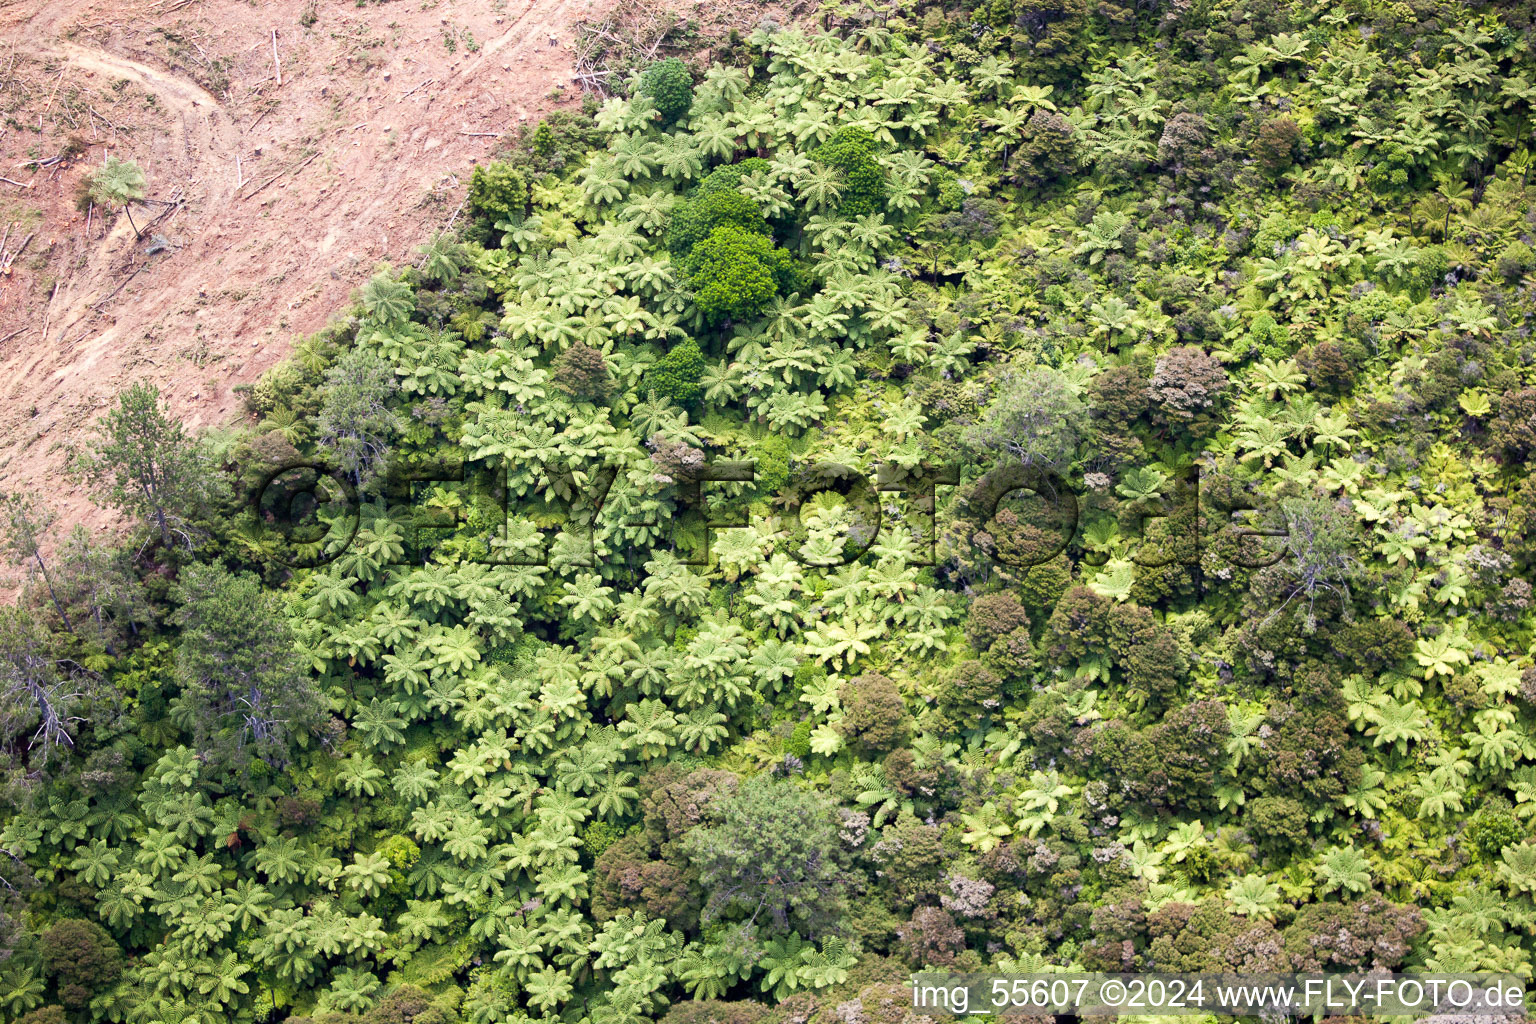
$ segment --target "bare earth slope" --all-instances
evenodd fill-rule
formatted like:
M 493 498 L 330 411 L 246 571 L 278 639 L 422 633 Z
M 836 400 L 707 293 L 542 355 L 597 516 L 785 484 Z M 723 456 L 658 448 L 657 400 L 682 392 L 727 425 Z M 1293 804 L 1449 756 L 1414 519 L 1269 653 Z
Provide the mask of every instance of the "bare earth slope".
M 339 309 L 380 260 L 402 261 L 457 213 L 466 169 L 495 150 L 500 135 L 571 99 L 572 24 L 597 15 L 608 0 L 367 0 L 284 0 L 258 4 L 233 0 L 25 0 L 0 5 L 0 172 L 0 271 L 0 365 L 0 490 L 40 490 L 68 524 L 104 522 L 59 476 L 69 444 L 79 443 L 104 404 L 133 379 L 153 380 L 193 427 L 223 422 L 242 405 L 232 386 L 250 382 Z M 108 153 L 136 161 L 146 171 L 149 201 L 130 210 L 142 239 L 118 210 L 79 215 L 73 203 L 81 174 Z M 50 163 L 72 139 L 81 152 Z

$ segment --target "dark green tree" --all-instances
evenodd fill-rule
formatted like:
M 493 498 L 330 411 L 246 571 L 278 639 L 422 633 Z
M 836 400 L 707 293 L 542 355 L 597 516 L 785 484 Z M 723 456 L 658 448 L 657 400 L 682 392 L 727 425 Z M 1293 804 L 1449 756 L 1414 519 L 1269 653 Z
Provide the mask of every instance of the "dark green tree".
M 848 125 L 838 130 L 827 142 L 813 152 L 813 157 L 818 161 L 838 169 L 842 175 L 844 188 L 839 206 L 839 213 L 845 217 L 857 217 L 876 212 L 884 207 L 887 190 L 884 172 L 874 158 L 874 139 L 866 129 Z
M 695 294 L 695 302 L 711 322 L 748 320 L 759 314 L 789 280 L 793 272 L 792 260 L 788 253 L 776 247 L 764 236 L 729 223 L 713 229 L 707 238 L 693 247 L 685 263 L 687 279 Z
M 750 924 L 771 921 L 777 933 L 799 928 L 815 935 L 835 925 L 841 915 L 845 876 L 834 806 L 820 794 L 802 791 L 790 780 L 765 774 L 743 782 L 735 794 L 718 806 L 719 824 L 696 827 L 683 838 L 683 846 L 708 895 L 703 919 L 744 918 Z
M 59 656 L 53 635 L 24 607 L 0 607 L 0 738 L 7 746 L 25 740 L 25 750 L 40 751 L 40 760 L 46 760 L 55 747 L 74 747 L 73 727 L 83 719 L 73 713 L 85 691 L 79 673 Z
M 1055 472 L 1064 470 L 1075 458 L 1078 446 L 1088 427 L 1088 411 L 1060 372 L 1047 368 L 1036 368 L 1022 374 L 1007 373 L 996 382 L 994 399 L 964 437 L 971 447 L 981 453 L 1010 455 L 1025 466 Z
M 672 57 L 653 64 L 645 70 L 640 79 L 639 92 L 652 100 L 664 125 L 670 125 L 686 114 L 691 107 L 693 99 L 692 76 L 684 62 L 680 58 Z
M 181 606 L 172 618 L 182 631 L 176 654 L 176 677 L 189 708 L 199 749 L 226 763 L 239 763 L 250 744 L 265 758 L 280 757 L 290 739 L 309 733 L 325 716 L 324 701 L 312 686 L 274 597 L 263 591 L 254 576 L 232 574 L 219 566 L 196 565 L 185 569 L 174 593 Z
M 220 483 L 209 458 L 178 422 L 162 407 L 160 393 L 153 384 L 140 383 L 129 386 L 119 397 L 118 405 L 98 421 L 98 434 L 91 447 L 76 460 L 74 470 L 88 481 L 100 501 L 145 521 L 164 544 L 170 544 L 174 536 L 191 548 L 202 532 L 195 523 L 207 515 Z
M 55 518 L 52 511 L 40 505 L 31 495 L 13 494 L 0 503 L 0 539 L 4 540 L 13 558 L 20 564 L 34 563 L 49 593 L 50 598 L 66 629 L 73 632 L 73 626 L 51 578 L 42 551 L 41 538 Z
M 56 922 L 43 932 L 39 942 L 45 972 L 53 978 L 61 1004 L 66 1008 L 79 1009 L 86 1007 L 94 996 L 102 994 L 116 982 L 123 969 L 123 958 L 121 949 L 109 934 L 95 922 L 79 919 L 64 919 Z
M 676 210 L 669 221 L 667 243 L 675 259 L 682 260 L 717 227 L 731 225 L 767 237 L 771 231 L 756 204 L 733 186 L 709 187 L 705 184 L 695 196 Z
M 134 551 L 95 538 L 83 525 L 78 524 L 59 548 L 53 561 L 62 605 L 69 610 L 76 634 L 90 637 L 106 654 L 115 655 L 119 647 L 139 634 L 141 627 L 155 620 L 144 585 L 134 567 Z
M 676 346 L 647 370 L 643 382 L 644 387 L 659 396 L 669 398 L 685 406 L 696 404 L 702 395 L 701 377 L 707 367 L 697 341 L 689 339 Z
M 1261 572 L 1255 586 L 1261 592 L 1267 590 L 1280 602 L 1275 607 L 1281 608 L 1293 601 L 1305 601 L 1305 612 L 1309 628 L 1314 619 L 1314 604 L 1327 594 L 1347 604 L 1350 598 L 1350 584 L 1362 574 L 1358 552 L 1361 546 L 1357 522 L 1335 502 L 1312 497 L 1284 499 L 1270 515 L 1271 528 L 1284 536 L 1287 556 Z
M 398 394 L 399 386 L 395 372 L 378 354 L 359 346 L 349 351 L 327 372 L 317 433 L 318 443 L 360 487 L 377 474 L 386 461 L 391 438 L 401 429 L 402 421 L 390 404 L 390 399 Z

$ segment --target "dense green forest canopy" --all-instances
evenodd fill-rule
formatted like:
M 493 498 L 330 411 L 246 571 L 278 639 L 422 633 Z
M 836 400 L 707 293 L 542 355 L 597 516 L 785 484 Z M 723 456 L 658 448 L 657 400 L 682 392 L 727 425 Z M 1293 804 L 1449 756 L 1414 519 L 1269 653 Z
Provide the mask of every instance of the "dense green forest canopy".
M 1536 100 L 1530 7 L 1453 3 L 989 0 L 976 6 L 828 7 L 823 31 L 756 29 L 715 67 L 660 61 L 616 95 L 542 124 L 471 181 L 468 226 L 368 282 L 355 307 L 251 389 L 249 426 L 191 437 L 147 386 L 129 388 L 75 464 L 81 480 L 138 528 L 125 546 L 50 534 L 46 496 L 6 498 L 5 538 L 32 585 L 0 618 L 1 1019 L 31 1023 L 268 1021 L 862 1024 L 911 1016 L 904 981 L 912 970 L 1490 969 L 1531 977 L 1536 909 L 1536 672 L 1532 660 L 1536 413 L 1530 135 Z M 305 461 L 332 468 L 312 534 L 283 536 L 247 496 L 272 470 Z

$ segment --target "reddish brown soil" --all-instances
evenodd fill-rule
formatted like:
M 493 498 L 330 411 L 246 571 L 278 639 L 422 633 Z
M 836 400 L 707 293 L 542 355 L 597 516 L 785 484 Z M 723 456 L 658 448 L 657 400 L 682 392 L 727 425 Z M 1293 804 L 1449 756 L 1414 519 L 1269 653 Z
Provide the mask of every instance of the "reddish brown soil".
M 24 0 L 0 6 L 0 175 L 22 184 L 0 183 L 0 232 L 10 227 L 5 254 L 33 235 L 0 282 L 0 489 L 37 490 L 60 514 L 60 529 L 78 522 L 105 529 L 110 521 L 62 478 L 62 466 L 102 408 L 130 381 L 152 380 L 191 427 L 223 423 L 243 409 L 234 385 L 251 382 L 336 312 L 381 261 L 402 262 L 456 214 L 468 168 L 495 151 L 502 134 L 576 98 L 571 72 L 574 23 L 600 15 L 608 0 L 282 0 L 258 3 L 235 0 Z M 145 170 L 149 199 L 130 210 L 143 238 L 118 211 L 78 214 L 74 199 L 82 173 L 109 153 L 135 161 Z M 21 164 L 60 154 L 71 137 L 84 147 L 79 156 L 43 166 Z M 275 29 L 281 78 L 272 55 Z

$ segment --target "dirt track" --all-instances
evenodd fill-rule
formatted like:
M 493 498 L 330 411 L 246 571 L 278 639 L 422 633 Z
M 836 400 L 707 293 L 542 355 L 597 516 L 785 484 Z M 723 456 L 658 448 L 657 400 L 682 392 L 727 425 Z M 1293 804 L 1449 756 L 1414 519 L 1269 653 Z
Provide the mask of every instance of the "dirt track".
M 495 150 L 499 136 L 561 104 L 554 87 L 569 85 L 573 24 L 598 14 L 606 0 L 445 0 L 432 4 L 291 0 L 257 6 L 233 0 L 162 0 L 127 4 L 68 0 L 30 0 L 0 9 L 0 101 L 8 114 L 0 134 L 0 174 L 24 185 L 0 184 L 0 229 L 15 224 L 7 246 L 34 235 L 0 286 L 0 488 L 38 490 L 61 515 L 61 526 L 107 521 L 60 480 L 66 452 L 121 387 L 136 379 L 154 380 L 191 426 L 224 423 L 242 408 L 232 386 L 250 382 L 339 309 L 380 261 L 406 261 L 459 207 L 466 170 Z M 150 200 L 132 209 L 142 240 L 117 212 L 78 214 L 73 201 L 81 173 L 108 153 L 137 161 L 146 172 Z M 77 159 L 20 167 L 56 155 L 71 136 L 87 147 Z M 275 29 L 281 77 L 271 49 Z

